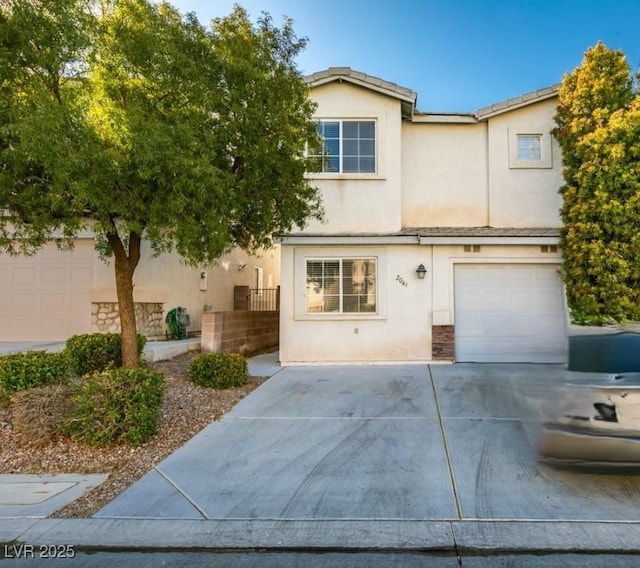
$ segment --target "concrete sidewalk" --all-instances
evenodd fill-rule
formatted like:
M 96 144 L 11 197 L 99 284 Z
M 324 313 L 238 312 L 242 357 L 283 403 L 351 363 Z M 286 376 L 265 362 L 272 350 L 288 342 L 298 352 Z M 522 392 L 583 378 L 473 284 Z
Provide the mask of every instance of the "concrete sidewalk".
M 616 477 L 556 470 L 538 462 L 535 447 L 537 431 L 550 397 L 549 385 L 567 378 L 567 371 L 557 365 L 397 365 L 345 367 L 291 367 L 283 369 L 242 401 L 220 421 L 212 424 L 90 519 L 12 519 L 0 524 L 0 540 L 26 543 L 70 545 L 89 550 L 290 550 L 294 549 L 416 551 L 453 555 L 504 552 L 611 552 L 640 553 L 640 478 L 627 476 Z
M 200 349 L 201 341 L 199 337 L 194 337 L 183 340 L 151 341 L 146 343 L 143 354 L 146 360 L 151 362 L 170 359 L 188 351 Z M 14 353 L 24 352 L 33 350 L 53 352 L 62 351 L 65 347 L 65 342 L 0 342 L 0 355 Z

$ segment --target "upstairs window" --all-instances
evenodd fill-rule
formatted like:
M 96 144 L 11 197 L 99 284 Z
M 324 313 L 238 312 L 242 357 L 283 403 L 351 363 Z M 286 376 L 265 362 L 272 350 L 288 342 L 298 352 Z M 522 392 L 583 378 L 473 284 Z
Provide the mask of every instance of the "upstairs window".
M 306 313 L 376 313 L 376 258 L 337 258 L 330 259 L 306 260 Z
M 308 156 L 311 160 L 311 171 L 315 172 L 348 174 L 353 173 L 376 173 L 375 136 L 375 122 L 370 120 L 322 120 L 317 122 L 317 130 L 323 142 L 319 148 L 309 148 Z
M 542 132 L 534 133 L 523 129 L 519 131 L 514 128 L 508 128 L 508 146 L 509 150 L 508 163 L 509 168 L 514 169 L 550 169 L 553 167 L 551 134 Z
M 542 159 L 541 148 L 541 135 L 537 134 L 519 134 L 517 137 L 517 160 L 538 161 Z

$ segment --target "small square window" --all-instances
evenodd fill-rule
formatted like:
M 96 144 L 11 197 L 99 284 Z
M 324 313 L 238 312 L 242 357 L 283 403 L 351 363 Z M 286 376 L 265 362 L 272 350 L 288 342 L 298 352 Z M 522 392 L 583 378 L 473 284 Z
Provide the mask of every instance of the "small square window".
M 514 169 L 549 169 L 553 167 L 552 158 L 552 143 L 550 133 L 538 132 L 523 129 L 519 131 L 510 127 L 508 130 L 508 167 Z
M 542 157 L 541 152 L 541 135 L 537 134 L 519 134 L 517 137 L 518 142 L 517 149 L 517 159 L 520 160 L 529 160 L 527 161 L 541 160 Z

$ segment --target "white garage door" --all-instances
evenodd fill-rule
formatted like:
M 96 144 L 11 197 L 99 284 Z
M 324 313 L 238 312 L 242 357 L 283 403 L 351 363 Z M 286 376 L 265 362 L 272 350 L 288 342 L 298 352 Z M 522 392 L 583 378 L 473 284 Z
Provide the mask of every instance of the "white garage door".
M 91 319 L 91 308 L 89 294 L 92 283 L 92 271 L 94 252 L 93 241 L 79 241 L 72 251 L 61 252 L 52 244 L 46 244 L 34 257 L 11 257 L 5 254 L 0 255 L 0 335 L 0 341 L 61 341 L 76 333 L 86 333 L 90 331 Z
M 457 361 L 494 362 L 529 362 L 546 363 L 567 362 L 567 335 L 565 306 L 563 289 L 556 265 L 504 264 L 466 265 L 455 265 L 455 353 Z

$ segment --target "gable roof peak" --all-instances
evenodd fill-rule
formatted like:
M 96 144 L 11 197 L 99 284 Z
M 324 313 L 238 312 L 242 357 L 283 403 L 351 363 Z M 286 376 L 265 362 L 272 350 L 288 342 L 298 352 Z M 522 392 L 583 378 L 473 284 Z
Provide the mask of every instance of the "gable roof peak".
M 555 84 L 551 86 L 543 88 L 487 106 L 479 109 L 475 114 L 478 120 L 484 120 L 503 113 L 531 104 L 543 101 L 557 96 L 560 84 Z
M 420 122 L 456 122 L 450 118 L 443 121 L 443 117 L 461 117 L 467 120 L 483 121 L 504 113 L 532 104 L 546 100 L 557 96 L 560 84 L 556 84 L 493 104 L 479 109 L 474 113 L 430 113 L 418 112 L 416 108 L 417 93 L 410 89 L 374 76 L 368 75 L 347 66 L 337 66 L 313 73 L 304 77 L 308 87 L 313 88 L 334 82 L 346 82 L 398 99 L 401 103 L 402 114 L 403 118 L 413 120 L 417 115 Z
M 340 82 L 344 81 L 361 87 L 366 88 L 397 99 L 401 101 L 403 116 L 409 117 L 413 115 L 417 98 L 417 93 L 407 88 L 391 82 L 354 70 L 349 67 L 331 67 L 325 70 L 314 73 L 305 77 L 306 82 L 310 88 L 316 87 L 336 81 Z

